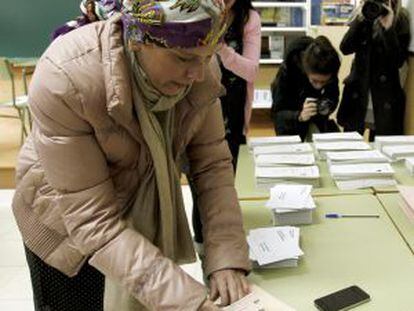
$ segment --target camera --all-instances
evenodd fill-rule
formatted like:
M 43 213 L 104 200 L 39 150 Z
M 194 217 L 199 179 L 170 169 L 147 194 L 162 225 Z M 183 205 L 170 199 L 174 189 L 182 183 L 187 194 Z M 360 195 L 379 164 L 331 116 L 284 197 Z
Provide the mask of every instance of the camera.
M 386 5 L 386 1 L 384 0 L 366 0 L 362 8 L 362 13 L 366 20 L 373 21 L 376 19 L 381 16 L 386 16 L 388 13 L 388 11 L 384 5 Z
M 326 98 L 312 98 L 308 100 L 316 104 L 317 109 L 317 113 L 320 115 L 325 116 L 329 115 L 331 107 L 332 107 L 333 103 L 330 99 Z

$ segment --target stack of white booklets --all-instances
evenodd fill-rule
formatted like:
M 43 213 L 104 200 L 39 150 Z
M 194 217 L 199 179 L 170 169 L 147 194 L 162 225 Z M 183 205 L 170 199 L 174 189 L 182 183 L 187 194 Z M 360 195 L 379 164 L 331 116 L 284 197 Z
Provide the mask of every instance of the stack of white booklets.
M 272 210 L 274 225 L 291 225 L 312 224 L 312 213 L 316 206 L 311 194 L 312 186 L 308 185 L 277 185 L 271 188 L 270 193 L 270 198 L 265 206 Z
M 256 166 L 263 167 L 268 167 L 291 166 L 304 166 L 315 165 L 315 156 L 311 153 L 306 154 L 263 154 L 259 155 L 255 158 L 255 162 Z
M 320 159 L 326 159 L 326 154 L 329 152 L 357 151 L 370 150 L 371 146 L 367 143 L 363 141 L 341 141 L 337 142 L 318 142 L 314 143 L 314 146 L 318 153 Z
M 250 252 L 250 259 L 252 260 L 254 268 L 270 268 L 293 267 L 297 266 L 299 257 L 304 254 L 299 245 L 300 228 L 288 226 L 284 226 L 282 227 L 275 227 L 261 228 L 250 230 L 247 240 Z
M 305 184 L 312 185 L 319 188 L 319 180 L 320 176 L 319 169 L 315 164 L 311 166 L 297 166 L 275 167 L 270 167 L 256 166 L 255 169 L 256 185 L 260 188 L 269 188 L 277 184 L 287 184 L 285 183 L 293 184 Z
M 396 182 L 394 178 L 394 171 L 389 163 L 361 163 L 359 164 L 336 164 L 329 167 L 331 175 L 339 189 L 343 190 L 347 190 L 363 188 L 396 185 Z
M 362 136 L 357 132 L 334 132 L 332 133 L 318 133 L 312 134 L 312 139 L 315 144 L 315 142 L 319 143 L 334 142 L 355 141 L 363 141 L 363 136 Z
M 388 163 L 391 161 L 378 150 L 368 150 L 366 151 L 356 151 L 334 152 L 327 152 L 326 155 L 328 165 L 345 164 L 368 163 Z
M 294 135 L 290 136 L 282 136 L 260 137 L 253 137 L 248 139 L 247 143 L 250 149 L 261 146 L 278 145 L 290 144 L 294 144 L 301 143 L 301 140 L 299 135 Z
M 414 157 L 414 145 L 388 145 L 382 147 L 382 151 L 383 153 L 394 161 L 402 160 L 409 157 Z
M 388 136 L 377 136 L 376 135 L 374 144 L 376 149 L 382 151 L 382 148 L 386 146 L 397 145 L 414 145 L 414 135 L 390 135 Z
M 253 148 L 253 153 L 255 157 L 265 154 L 312 154 L 313 150 L 311 144 L 307 143 L 299 143 L 295 144 L 278 144 L 262 146 L 258 146 Z
M 414 157 L 409 157 L 405 159 L 405 165 L 410 174 L 410 175 L 414 175 Z

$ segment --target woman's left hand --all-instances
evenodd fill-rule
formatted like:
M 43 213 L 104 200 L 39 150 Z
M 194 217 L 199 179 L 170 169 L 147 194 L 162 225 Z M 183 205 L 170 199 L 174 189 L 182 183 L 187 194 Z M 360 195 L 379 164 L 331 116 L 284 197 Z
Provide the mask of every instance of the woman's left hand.
M 394 20 L 394 12 L 391 5 L 391 0 L 389 0 L 388 3 L 388 5 L 384 5 L 384 7 L 388 10 L 388 14 L 384 16 L 378 18 L 380 23 L 384 28 L 386 30 L 390 29 L 393 24 Z
M 220 297 L 221 299 L 221 305 L 228 305 L 233 303 L 242 298 L 250 292 L 250 290 L 248 282 L 243 271 L 231 269 L 226 269 L 213 272 L 210 278 L 210 299 L 214 301 Z

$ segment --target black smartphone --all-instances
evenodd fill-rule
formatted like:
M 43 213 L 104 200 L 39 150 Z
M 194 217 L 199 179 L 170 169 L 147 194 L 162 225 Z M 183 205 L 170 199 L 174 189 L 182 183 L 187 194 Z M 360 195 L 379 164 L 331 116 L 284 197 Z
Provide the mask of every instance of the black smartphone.
M 359 287 L 354 285 L 343 289 L 322 297 L 314 300 L 315 305 L 319 310 L 324 311 L 341 311 L 350 309 L 356 306 L 369 301 L 371 297 L 364 291 Z

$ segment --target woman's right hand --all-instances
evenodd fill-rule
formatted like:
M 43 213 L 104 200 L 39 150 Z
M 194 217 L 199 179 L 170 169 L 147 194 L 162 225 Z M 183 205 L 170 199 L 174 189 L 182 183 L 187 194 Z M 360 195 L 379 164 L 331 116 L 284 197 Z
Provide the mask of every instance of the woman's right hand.
M 220 310 L 218 306 L 211 301 L 211 300 L 207 298 L 204 302 L 199 309 L 199 311 L 218 311 Z
M 308 98 L 304 102 L 302 111 L 300 113 L 298 118 L 300 122 L 305 122 L 309 121 L 310 118 L 317 114 L 317 104 L 316 104 L 314 99 Z

